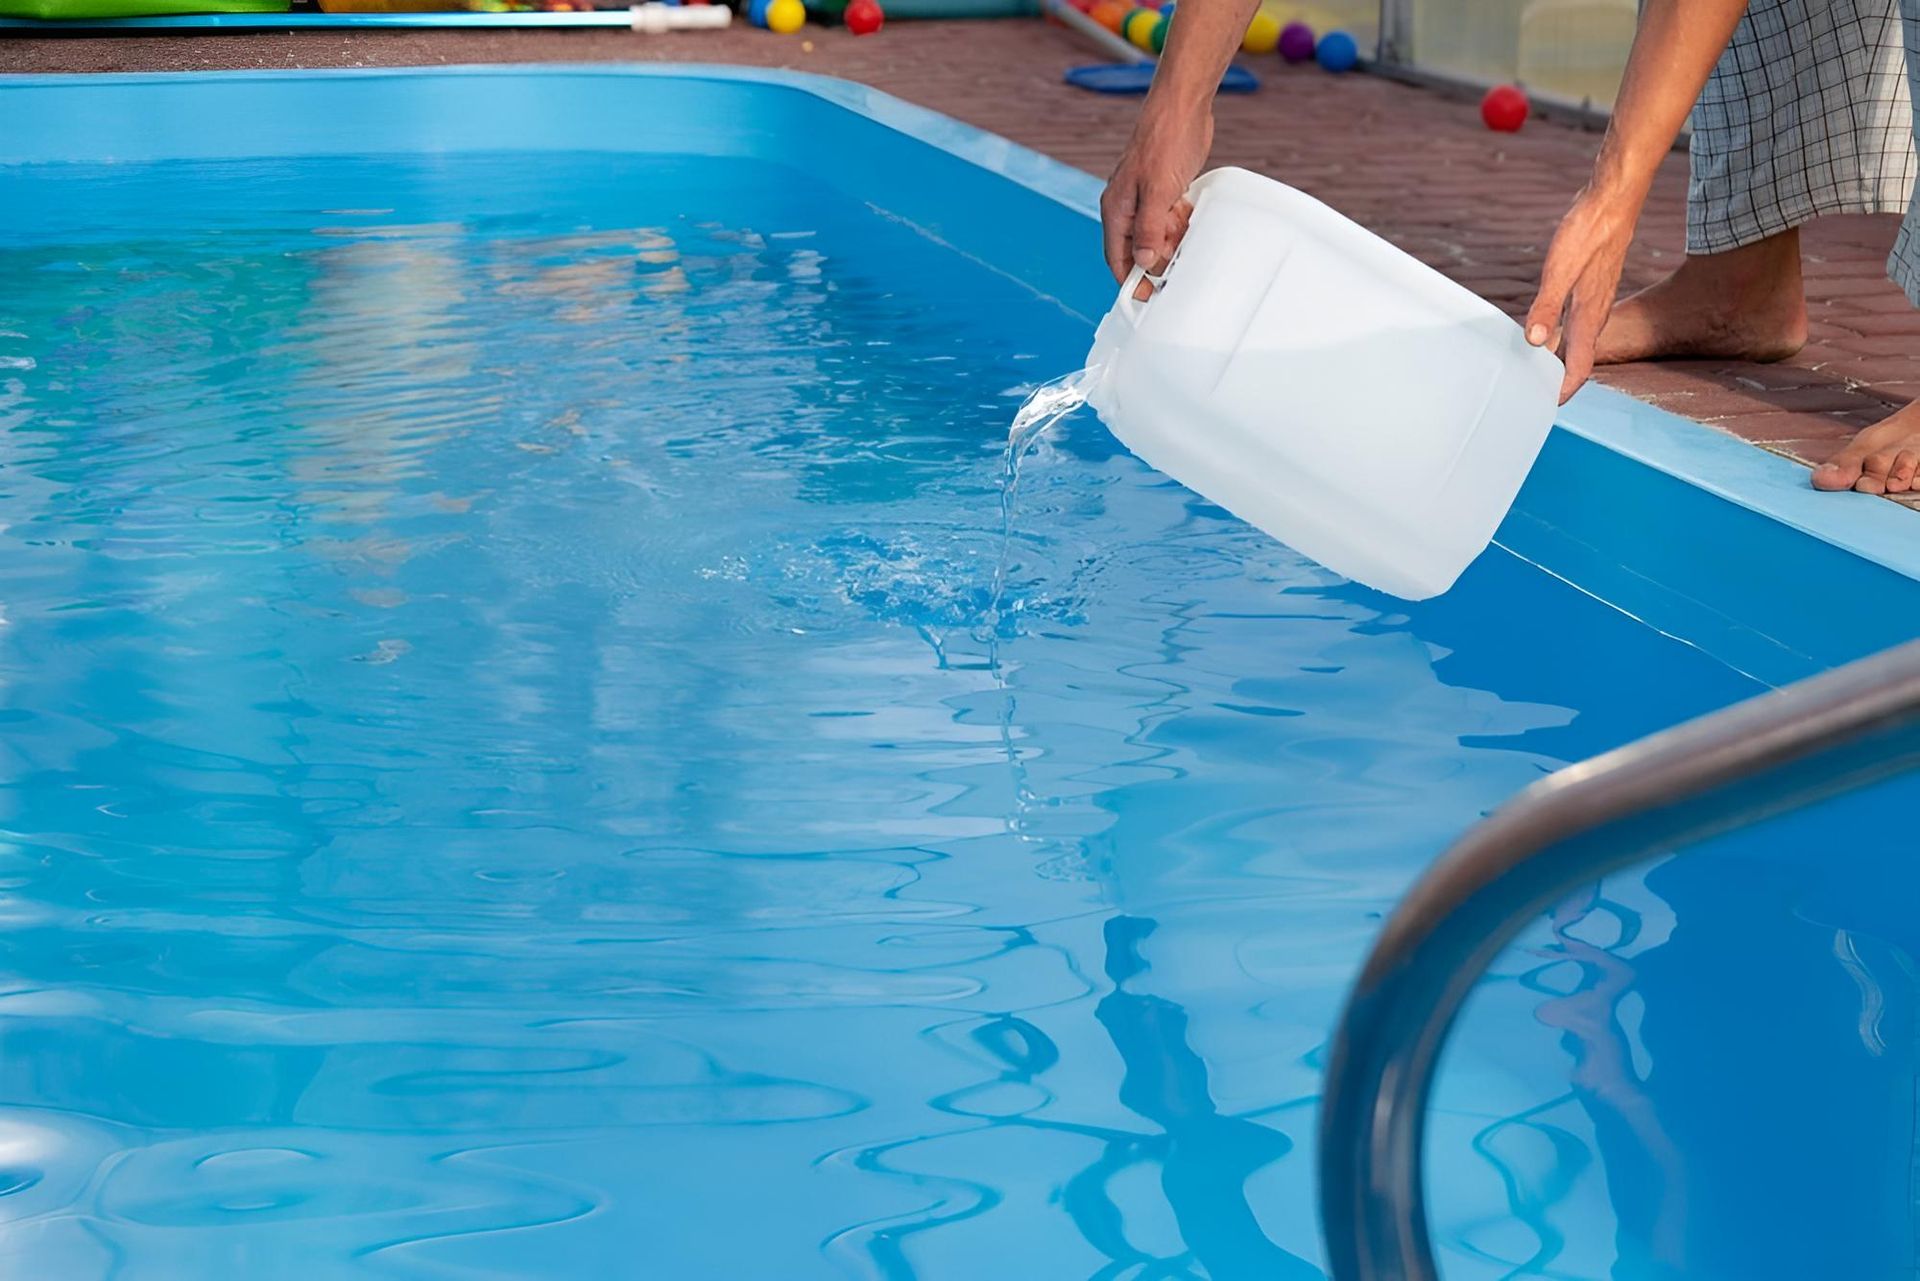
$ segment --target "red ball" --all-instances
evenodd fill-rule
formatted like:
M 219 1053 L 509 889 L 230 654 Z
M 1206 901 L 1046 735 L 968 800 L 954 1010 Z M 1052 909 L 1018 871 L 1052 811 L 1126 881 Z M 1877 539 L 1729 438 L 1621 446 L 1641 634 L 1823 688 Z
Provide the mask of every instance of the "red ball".
M 1530 107 L 1526 95 L 1514 85 L 1500 85 L 1489 90 L 1482 99 L 1480 110 L 1483 121 L 1492 130 L 1511 133 L 1519 131 L 1529 117 Z
M 879 31 L 884 24 L 884 14 L 879 4 L 872 0 L 853 0 L 846 9 L 844 15 L 845 24 L 851 33 L 857 36 L 871 34 Z

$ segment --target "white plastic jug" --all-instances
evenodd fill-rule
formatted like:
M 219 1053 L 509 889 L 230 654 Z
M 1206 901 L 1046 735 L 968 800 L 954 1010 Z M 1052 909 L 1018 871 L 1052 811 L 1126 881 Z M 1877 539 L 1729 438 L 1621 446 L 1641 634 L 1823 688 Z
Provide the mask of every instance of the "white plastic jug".
M 1188 192 L 1194 206 L 1188 232 L 1162 277 L 1135 271 L 1097 331 L 1089 361 L 1088 399 L 1113 434 L 1142 460 L 1337 573 L 1404 598 L 1424 599 L 1445 591 L 1490 541 L 1537 456 L 1553 421 L 1563 370 L 1558 358 L 1525 342 L 1521 328 L 1495 307 L 1307 195 L 1243 169 L 1220 169 L 1201 176 Z M 1144 277 L 1156 287 L 1144 303 L 1132 296 Z

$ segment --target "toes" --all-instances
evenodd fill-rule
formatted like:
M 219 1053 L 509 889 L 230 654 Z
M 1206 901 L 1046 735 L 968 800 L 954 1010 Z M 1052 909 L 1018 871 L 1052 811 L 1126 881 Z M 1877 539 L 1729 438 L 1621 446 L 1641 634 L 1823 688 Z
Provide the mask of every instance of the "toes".
M 1920 453 L 1913 449 L 1902 449 L 1895 457 L 1888 474 L 1886 489 L 1890 493 L 1908 493 L 1913 487 L 1916 471 L 1920 471 Z
M 1895 456 L 1890 450 L 1869 454 L 1863 461 L 1860 475 L 1853 487 L 1858 492 L 1877 495 L 1887 492 L 1888 482 Z
M 1843 451 L 1832 460 L 1815 469 L 1812 476 L 1812 484 L 1817 489 L 1827 491 L 1843 491 L 1852 489 L 1862 476 L 1862 456 L 1847 451 Z
M 1811 479 L 1815 489 L 1833 491 L 1850 489 L 1871 495 L 1920 493 L 1920 401 L 1899 410 L 1882 421 L 1861 431 L 1825 464 L 1815 469 Z

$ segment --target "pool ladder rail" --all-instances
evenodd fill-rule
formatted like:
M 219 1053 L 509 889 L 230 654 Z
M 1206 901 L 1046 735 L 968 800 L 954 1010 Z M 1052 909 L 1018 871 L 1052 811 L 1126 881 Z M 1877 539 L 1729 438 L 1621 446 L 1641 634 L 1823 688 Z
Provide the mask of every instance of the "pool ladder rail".
M 1320 1216 L 1334 1281 L 1438 1281 L 1424 1206 L 1422 1151 L 1425 1114 L 1437 1060 L 1462 1004 L 1497 954 L 1556 901 L 1603 876 L 1661 854 L 1920 768 L 1920 641 L 1912 641 L 1572 765 L 1532 785 L 1465 835 L 1419 879 L 1390 915 L 1353 988 L 1333 1040 L 1319 1125 Z

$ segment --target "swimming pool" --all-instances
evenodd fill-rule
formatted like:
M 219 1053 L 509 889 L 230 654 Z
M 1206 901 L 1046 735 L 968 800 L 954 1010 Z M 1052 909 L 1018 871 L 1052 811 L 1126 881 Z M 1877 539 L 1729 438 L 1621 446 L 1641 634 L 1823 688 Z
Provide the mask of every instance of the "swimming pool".
M 1910 512 L 1804 493 L 1792 466 L 1599 395 L 1577 401 L 1494 549 L 1445 598 L 1411 607 L 1340 582 L 1139 466 L 1082 416 L 1028 461 L 1002 622 L 986 628 L 1005 426 L 1022 390 L 1077 363 L 1105 298 L 1084 176 L 851 85 L 716 69 L 514 70 L 0 82 L 0 753 L 0 1253 L 24 1276 L 1225 1277 L 1317 1277 L 1311 1150 L 1320 1053 L 1351 973 L 1386 907 L 1436 849 L 1517 788 L 1563 763 L 1915 633 Z M 1915 1040 L 1910 840 L 1888 814 L 1851 807 L 1614 879 L 1511 954 L 1458 1033 L 1433 1122 L 1434 1229 L 1451 1276 L 1879 1275 L 1910 1249 Z M 1759 1233 L 1755 1220 L 1846 1224 L 1835 1233 Z

